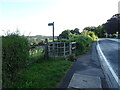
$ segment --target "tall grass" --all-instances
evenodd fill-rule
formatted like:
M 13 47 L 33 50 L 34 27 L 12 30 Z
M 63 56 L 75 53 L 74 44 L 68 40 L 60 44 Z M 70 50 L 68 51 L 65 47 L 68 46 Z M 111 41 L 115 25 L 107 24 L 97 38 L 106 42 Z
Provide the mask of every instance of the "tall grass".
M 16 76 L 17 80 L 13 82 L 6 82 L 7 84 L 7 88 L 55 88 L 56 86 L 60 81 L 62 77 L 65 73 L 68 68 L 69 68 L 72 63 L 71 62 L 64 59 L 56 59 L 54 60 L 50 59 L 46 61 L 42 60 L 41 61 L 41 62 L 33 64 L 29 67 L 19 72 L 18 72 Z

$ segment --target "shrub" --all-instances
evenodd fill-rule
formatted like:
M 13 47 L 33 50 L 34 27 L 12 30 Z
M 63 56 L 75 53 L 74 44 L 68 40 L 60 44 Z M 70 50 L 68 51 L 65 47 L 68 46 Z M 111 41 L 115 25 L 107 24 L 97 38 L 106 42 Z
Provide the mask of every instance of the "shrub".
M 2 62 L 3 66 L 2 64 L 3 68 L 2 67 L 3 71 L 3 84 L 5 79 L 4 77 L 7 77 L 11 80 L 15 79 L 14 78 L 15 73 L 23 68 L 25 68 L 27 65 L 27 61 L 29 58 L 29 47 L 27 38 L 23 36 L 18 35 L 20 34 L 14 33 L 10 33 L 12 34 L 8 34 L 7 36 L 2 36 L 2 47 L 3 45 L 2 52 Z
M 75 35 L 77 36 L 74 36 L 69 40 L 72 41 L 76 42 L 76 55 L 81 54 L 87 52 L 90 46 L 91 46 L 92 40 L 89 36 L 79 35 Z
M 117 34 L 113 34 L 112 37 L 112 38 L 116 38 L 117 36 Z
M 66 58 L 70 61 L 76 61 L 76 57 L 75 54 L 72 54 L 70 55 Z
M 88 36 L 94 41 L 95 40 L 99 38 L 95 35 L 95 33 L 94 32 L 86 30 L 83 30 L 81 34 L 81 35 Z

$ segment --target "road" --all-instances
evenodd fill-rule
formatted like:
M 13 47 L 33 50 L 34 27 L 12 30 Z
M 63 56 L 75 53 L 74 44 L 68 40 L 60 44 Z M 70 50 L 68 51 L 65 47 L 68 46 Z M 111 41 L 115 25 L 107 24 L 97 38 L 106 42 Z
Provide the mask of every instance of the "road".
M 98 43 L 101 50 L 103 54 L 106 59 L 106 61 L 107 61 L 109 65 L 105 64 L 107 65 L 104 65 L 104 68 L 109 67 L 111 69 L 110 72 L 107 72 L 108 70 L 105 71 L 108 73 L 109 77 L 109 78 L 113 77 L 111 80 L 112 82 L 115 81 L 115 80 L 112 80 L 116 78 L 116 82 L 118 80 L 120 79 L 120 58 L 119 60 L 120 54 L 120 50 L 119 52 L 120 48 L 119 50 L 120 46 L 120 42 L 117 42 L 120 40 L 109 39 L 101 38 L 103 39 L 99 39 Z M 117 84 L 118 82 L 118 87 L 120 83 L 119 81 L 118 81 Z M 117 86 L 113 85 L 114 86 L 116 87 Z M 104 61 L 103 63 L 105 63 Z

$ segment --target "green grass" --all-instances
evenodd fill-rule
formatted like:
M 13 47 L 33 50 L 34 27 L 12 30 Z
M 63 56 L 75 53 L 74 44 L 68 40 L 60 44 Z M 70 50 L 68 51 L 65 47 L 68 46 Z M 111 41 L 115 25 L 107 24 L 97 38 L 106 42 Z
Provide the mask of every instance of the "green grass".
M 34 64 L 23 71 L 19 72 L 17 75 L 17 80 L 10 84 L 9 85 L 10 88 L 52 88 L 56 87 L 57 83 L 61 80 L 62 76 L 64 75 L 66 70 L 69 68 L 72 63 L 71 62 L 64 59 L 60 59 L 58 60 L 51 60 L 43 61 L 39 63 Z

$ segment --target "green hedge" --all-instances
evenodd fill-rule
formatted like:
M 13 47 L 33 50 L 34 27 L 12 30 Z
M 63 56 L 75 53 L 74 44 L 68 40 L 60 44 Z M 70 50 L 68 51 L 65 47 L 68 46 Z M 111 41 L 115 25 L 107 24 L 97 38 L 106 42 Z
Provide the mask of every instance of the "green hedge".
M 90 37 L 93 41 L 99 38 L 95 35 L 95 33 L 94 32 L 86 30 L 83 30 L 81 34 L 82 35 L 84 35 Z
M 29 47 L 27 38 L 23 36 L 19 36 L 19 35 L 15 33 L 12 33 L 6 36 L 2 36 L 2 65 L 3 69 L 2 67 L 3 75 L 3 84 L 7 77 L 8 78 L 11 80 L 13 80 L 16 72 L 26 67 L 27 66 L 27 62 L 29 59 Z
M 77 55 L 80 54 L 86 53 L 89 49 L 91 45 L 92 41 L 92 39 L 88 36 L 81 35 L 78 35 L 74 36 L 69 40 L 72 41 L 76 42 L 76 53 Z

